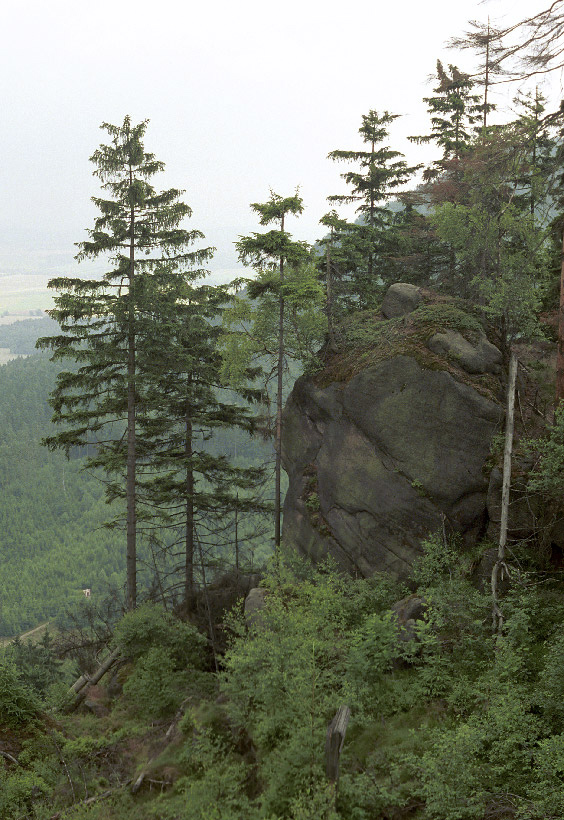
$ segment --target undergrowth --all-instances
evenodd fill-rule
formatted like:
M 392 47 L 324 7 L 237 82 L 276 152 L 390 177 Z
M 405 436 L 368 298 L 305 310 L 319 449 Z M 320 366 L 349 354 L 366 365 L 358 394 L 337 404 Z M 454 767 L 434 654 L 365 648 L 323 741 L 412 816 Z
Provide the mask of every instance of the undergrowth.
M 532 820 L 561 817 L 564 810 L 564 640 L 564 602 L 549 581 L 539 585 L 535 576 L 521 574 L 503 600 L 505 628 L 497 638 L 491 635 L 489 598 L 472 585 L 469 574 L 472 558 L 438 537 L 429 539 L 415 571 L 416 593 L 411 593 L 385 574 L 367 580 L 344 577 L 330 564 L 314 567 L 292 556 L 278 557 L 264 583 L 266 604 L 259 617 L 248 623 L 238 608 L 221 627 L 231 637 L 218 674 L 212 670 L 206 642 L 190 627 L 151 605 L 126 616 L 116 630 L 115 640 L 131 658 L 120 671 L 123 693 L 111 699 L 103 688 L 97 698 L 105 708 L 101 716 L 84 712 L 68 715 L 42 712 L 41 696 L 25 686 L 25 670 L 9 665 L 16 707 L 7 708 L 4 694 L 2 720 L 19 728 L 1 737 L 13 760 L 0 755 L 0 816 L 7 820 L 59 818 L 185 820 L 319 820 L 385 820 L 406 815 L 421 820 L 465 820 L 498 817 Z M 338 793 L 325 776 L 325 740 L 328 723 L 342 704 L 350 705 L 351 717 L 341 757 Z M 420 599 L 424 615 L 406 632 L 394 601 Z M 143 773 L 142 786 L 132 794 L 132 785 Z

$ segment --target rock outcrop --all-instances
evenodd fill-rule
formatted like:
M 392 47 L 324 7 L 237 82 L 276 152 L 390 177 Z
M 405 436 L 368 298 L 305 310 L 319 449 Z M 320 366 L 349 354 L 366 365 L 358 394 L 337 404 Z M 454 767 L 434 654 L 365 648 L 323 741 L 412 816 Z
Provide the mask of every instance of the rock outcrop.
M 469 545 L 486 532 L 488 475 L 484 468 L 493 435 L 501 430 L 503 409 L 496 396 L 474 384 L 446 349 L 442 357 L 436 353 L 420 354 L 429 338 L 449 329 L 427 323 L 417 336 L 404 317 L 392 320 L 395 334 L 399 323 L 405 326 L 406 343 L 403 349 L 394 341 L 391 355 L 377 356 L 341 380 L 300 378 L 296 383 L 285 408 L 283 422 L 283 462 L 290 480 L 284 508 L 283 541 L 317 560 L 331 553 L 343 569 L 366 577 L 377 571 L 389 571 L 401 577 L 408 576 L 415 557 L 420 553 L 422 539 L 443 527 L 460 533 Z M 478 332 L 465 333 L 465 350 L 474 374 L 479 352 L 483 354 L 485 374 L 500 366 L 500 352 Z

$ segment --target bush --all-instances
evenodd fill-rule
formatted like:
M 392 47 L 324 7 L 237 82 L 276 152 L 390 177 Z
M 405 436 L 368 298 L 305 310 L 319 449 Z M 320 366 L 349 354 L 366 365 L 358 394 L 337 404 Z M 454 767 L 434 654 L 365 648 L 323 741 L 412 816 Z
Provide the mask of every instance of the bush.
M 205 655 L 206 639 L 190 624 L 179 621 L 156 604 L 145 603 L 134 611 L 127 613 L 115 627 L 114 641 L 124 654 L 133 660 L 137 660 L 148 653 L 154 646 L 166 649 L 176 668 L 204 669 L 205 663 Z
M 182 687 L 187 683 L 187 672 L 176 670 L 174 661 L 167 649 L 160 647 L 151 647 L 147 653 L 137 661 L 134 671 L 124 685 L 123 690 L 125 694 L 132 703 L 136 713 L 142 717 L 149 718 L 156 717 L 160 718 L 172 713 L 180 704 L 183 694 Z
M 17 728 L 30 722 L 37 716 L 40 707 L 38 699 L 32 691 L 22 682 L 14 665 L 5 655 L 0 655 L 0 726 L 12 728 Z

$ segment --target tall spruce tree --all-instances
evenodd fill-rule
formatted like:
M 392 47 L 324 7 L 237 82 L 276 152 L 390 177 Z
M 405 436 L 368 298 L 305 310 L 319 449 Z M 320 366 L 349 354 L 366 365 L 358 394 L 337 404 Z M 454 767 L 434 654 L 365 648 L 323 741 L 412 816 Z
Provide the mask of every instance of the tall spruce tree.
M 195 601 L 195 558 L 200 544 L 210 532 L 217 536 L 232 513 L 254 514 L 266 507 L 257 500 L 255 488 L 262 475 L 261 469 L 235 467 L 224 454 L 214 454 L 211 442 L 218 429 L 238 427 L 252 433 L 255 419 L 249 415 L 246 402 L 260 400 L 262 392 L 245 386 L 238 391 L 243 403 L 222 384 L 220 375 L 222 360 L 218 345 L 222 335 L 221 312 L 229 298 L 225 287 L 212 287 L 176 279 L 165 292 L 159 291 L 154 300 L 156 332 L 142 341 L 150 346 L 146 352 L 147 378 L 144 413 L 139 421 L 140 435 L 150 462 L 150 472 L 141 476 L 138 489 L 138 498 L 143 520 L 142 526 L 153 534 L 157 532 L 167 552 L 179 551 L 184 554 L 183 578 L 184 600 L 187 611 L 192 609 Z M 256 373 L 247 369 L 245 376 L 250 380 Z
M 476 106 L 475 111 L 481 113 L 481 120 L 480 131 L 484 140 L 486 136 L 489 113 L 496 108 L 491 101 L 491 88 L 503 72 L 501 61 L 503 50 L 499 29 L 492 26 L 488 17 L 487 23 L 480 23 L 476 21 L 470 21 L 471 29 L 462 37 L 452 38 L 449 44 L 450 48 L 465 49 L 471 49 L 479 55 L 480 64 L 472 79 L 483 88 L 482 102 Z
M 373 307 L 383 287 L 393 279 L 389 263 L 395 252 L 397 237 L 393 228 L 393 213 L 385 204 L 409 179 L 419 166 L 409 167 L 400 153 L 383 144 L 388 135 L 389 127 L 398 116 L 385 111 L 381 116 L 373 110 L 363 116 L 359 133 L 366 148 L 362 150 L 334 150 L 327 156 L 334 161 L 356 163 L 359 169 L 347 171 L 340 175 L 351 188 L 350 193 L 329 196 L 327 201 L 337 204 L 357 204 L 358 221 L 333 228 L 332 244 L 340 247 L 342 274 L 349 278 L 349 288 L 356 307 Z
M 53 349 L 55 359 L 73 359 L 78 368 L 60 373 L 51 400 L 54 422 L 66 428 L 44 441 L 50 449 L 61 448 L 67 451 L 94 442 L 96 453 L 87 459 L 87 467 L 101 467 L 109 478 L 109 499 L 121 494 L 118 486 L 125 476 L 126 528 L 127 607 L 135 608 L 137 591 L 137 486 L 145 448 L 138 440 L 138 419 L 144 407 L 152 339 L 158 336 L 158 296 L 176 282 L 199 278 L 203 273 L 199 266 L 211 257 L 214 249 L 188 250 L 203 234 L 179 226 L 192 212 L 180 199 L 182 192 L 172 188 L 158 193 L 150 182 L 153 176 L 164 169 L 164 164 L 145 150 L 143 140 L 148 120 L 134 126 L 127 115 L 121 125 L 102 124 L 101 128 L 111 137 L 110 143 L 101 145 L 93 154 L 94 172 L 107 196 L 92 198 L 100 212 L 89 232 L 89 239 L 78 244 L 77 261 L 107 256 L 111 269 L 98 278 L 55 278 L 48 285 L 58 291 L 51 314 L 60 324 L 63 334 L 38 341 L 40 346 Z
M 279 548 L 281 539 L 281 438 L 283 395 L 283 381 L 287 348 L 287 325 L 294 320 L 294 326 L 299 327 L 299 314 L 322 295 L 313 265 L 306 265 L 310 252 L 308 244 L 293 239 L 286 229 L 286 218 L 290 215 L 300 215 L 303 210 L 303 202 L 298 193 L 285 199 L 272 191 L 269 200 L 264 203 L 252 203 L 251 207 L 259 216 L 260 225 L 267 226 L 274 223 L 276 227 L 264 233 L 256 233 L 240 238 L 236 244 L 240 261 L 255 268 L 257 279 L 246 281 L 248 298 L 261 302 L 261 309 L 253 313 L 248 301 L 239 300 L 227 316 L 227 325 L 232 332 L 226 347 L 226 371 L 235 382 L 241 366 L 246 367 L 250 357 L 262 354 L 274 362 L 272 370 L 276 380 L 275 459 L 275 494 L 274 498 L 275 548 Z M 307 346 L 308 333 L 297 333 L 294 338 L 302 356 Z M 239 330 L 241 322 L 253 322 L 252 333 L 248 327 Z

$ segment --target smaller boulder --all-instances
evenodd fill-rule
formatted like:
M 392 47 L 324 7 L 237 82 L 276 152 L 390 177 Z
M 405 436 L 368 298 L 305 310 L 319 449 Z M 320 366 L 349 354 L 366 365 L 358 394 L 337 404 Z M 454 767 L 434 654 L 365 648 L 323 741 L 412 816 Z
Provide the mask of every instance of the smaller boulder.
M 414 285 L 406 283 L 394 283 L 389 288 L 383 300 L 381 311 L 385 318 L 388 319 L 400 317 L 412 312 L 418 307 L 422 300 L 420 289 Z
M 427 607 L 425 600 L 419 596 L 412 594 L 397 602 L 392 607 L 392 611 L 398 624 L 398 636 L 400 640 L 405 642 L 417 640 L 416 626 L 416 622 L 423 620 Z
M 268 594 L 268 589 L 258 587 L 250 590 L 249 593 L 245 599 L 244 608 L 244 612 L 248 625 L 259 625 L 261 621 L 261 612 L 264 608 L 266 604 L 266 598 Z
M 428 340 L 427 347 L 433 352 L 451 359 L 469 374 L 491 373 L 496 375 L 501 372 L 502 360 L 502 355 L 498 348 L 487 340 L 485 334 L 481 334 L 476 344 L 473 344 L 458 332 L 448 328 L 443 331 L 435 334 Z

